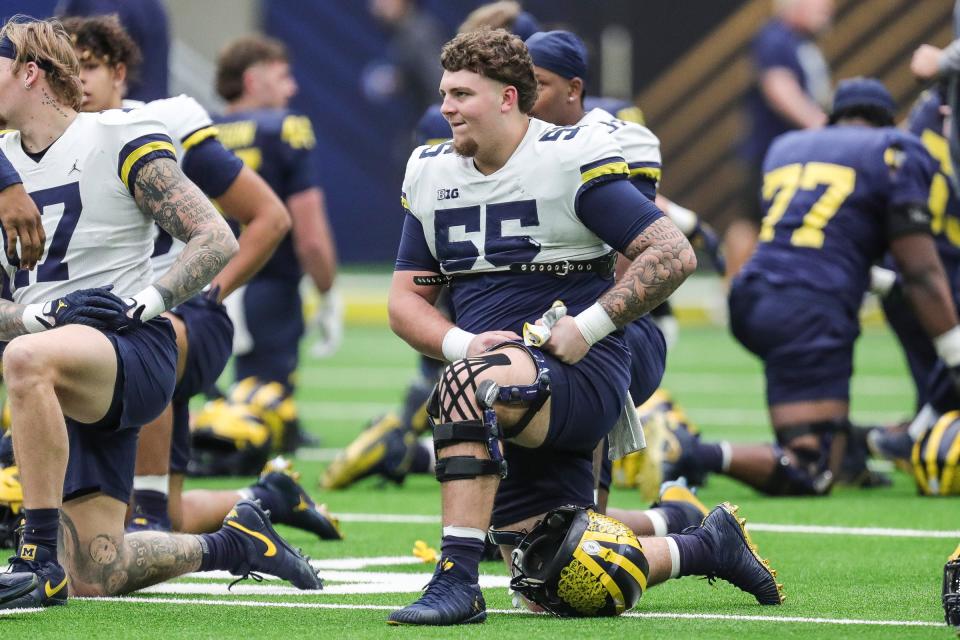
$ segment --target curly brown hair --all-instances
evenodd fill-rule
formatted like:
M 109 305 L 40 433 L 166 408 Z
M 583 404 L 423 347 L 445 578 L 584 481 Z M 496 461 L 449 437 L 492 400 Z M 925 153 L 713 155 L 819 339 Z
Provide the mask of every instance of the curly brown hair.
M 7 38 L 17 50 L 16 58 L 13 62 L 13 70 L 16 74 L 26 62 L 40 63 L 46 74 L 46 81 L 57 98 L 63 103 L 78 111 L 84 94 L 79 77 L 79 64 L 70 40 L 61 23 L 55 19 L 43 20 L 34 20 L 28 16 L 18 15 L 11 18 L 0 30 L 0 38 Z
M 476 31 L 461 33 L 445 44 L 441 52 L 441 64 L 444 69 L 451 72 L 467 70 L 517 89 L 519 110 L 523 113 L 529 113 L 535 104 L 538 93 L 538 84 L 534 73 L 532 60 L 526 47 L 521 39 L 502 29 L 481 29 Z
M 252 35 L 239 38 L 229 43 L 218 55 L 215 86 L 217 93 L 229 103 L 243 97 L 243 76 L 247 69 L 261 63 L 272 62 L 289 62 L 289 54 L 284 44 L 276 39 L 260 35 Z
M 142 58 L 139 47 L 123 27 L 117 14 L 89 17 L 72 16 L 63 20 L 63 27 L 70 36 L 81 64 L 93 61 L 114 67 L 120 63 L 126 66 L 128 81 L 136 78 Z

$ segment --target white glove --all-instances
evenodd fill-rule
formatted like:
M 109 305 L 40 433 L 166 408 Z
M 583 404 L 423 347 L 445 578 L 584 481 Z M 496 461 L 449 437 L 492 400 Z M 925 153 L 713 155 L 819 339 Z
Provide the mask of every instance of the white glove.
M 343 301 L 339 293 L 335 288 L 331 288 L 328 292 L 319 296 L 319 301 L 315 312 L 310 320 L 310 329 L 315 333 L 316 339 L 311 348 L 311 355 L 316 358 L 328 358 L 336 353 L 342 341 L 343 333 L 343 322 L 344 308 Z

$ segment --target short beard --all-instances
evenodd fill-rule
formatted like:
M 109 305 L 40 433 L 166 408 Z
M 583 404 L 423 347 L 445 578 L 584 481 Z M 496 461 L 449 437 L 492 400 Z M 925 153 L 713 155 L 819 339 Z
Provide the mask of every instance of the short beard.
M 471 158 L 475 156 L 478 151 L 478 143 L 472 138 L 468 138 L 459 143 L 454 140 L 453 147 L 455 152 L 462 157 Z

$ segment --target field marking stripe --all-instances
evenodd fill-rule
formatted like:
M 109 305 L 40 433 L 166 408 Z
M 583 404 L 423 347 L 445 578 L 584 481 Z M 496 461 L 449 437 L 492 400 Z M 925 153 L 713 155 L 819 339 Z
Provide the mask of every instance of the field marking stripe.
M 747 528 L 754 531 L 801 534 L 830 535 L 845 535 L 875 537 L 921 538 L 960 538 L 960 530 L 928 530 L 873 527 L 855 527 L 820 525 L 801 525 L 758 523 L 748 523 Z M 384 523 L 431 524 L 440 522 L 440 516 L 405 514 L 387 514 L 343 513 L 336 516 L 343 522 Z
M 0 610 L 0 616 L 9 616 L 24 613 L 35 613 L 44 611 L 44 608 L 38 607 L 29 607 L 27 608 L 10 609 L 4 610 Z
M 788 622 L 818 624 L 927 627 L 945 627 L 944 623 L 925 621 L 813 618 L 793 616 L 759 616 L 716 614 L 694 614 L 659 612 L 627 612 L 623 617 L 646 618 L 719 620 L 784 623 Z M 178 598 L 140 598 L 134 597 L 73 598 L 80 600 L 132 603 L 175 604 L 218 606 L 259 607 L 321 609 L 338 609 L 395 611 L 404 605 L 371 605 L 328 603 L 280 602 L 270 601 L 224 600 Z M 505 609 L 487 609 L 488 613 L 515 615 L 540 615 L 525 610 Z

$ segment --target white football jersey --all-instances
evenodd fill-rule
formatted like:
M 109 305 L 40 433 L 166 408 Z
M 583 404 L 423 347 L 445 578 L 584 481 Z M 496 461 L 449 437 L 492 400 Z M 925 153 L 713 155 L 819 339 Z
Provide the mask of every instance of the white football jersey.
M 646 177 L 658 185 L 661 177 L 661 157 L 659 140 L 648 128 L 640 124 L 618 119 L 603 109 L 595 108 L 584 115 L 578 124 L 596 124 L 605 126 L 613 137 L 621 146 L 630 171 L 630 178 L 641 176 Z
M 528 130 L 515 152 L 503 167 L 487 177 L 476 169 L 473 160 L 454 154 L 451 142 L 416 148 L 408 161 L 402 199 L 404 207 L 421 222 L 429 249 L 444 273 L 505 271 L 514 263 L 537 263 L 595 259 L 609 253 L 612 249 L 582 223 L 576 213 L 576 200 L 586 185 L 615 176 L 625 177 L 628 171 L 620 146 L 604 127 L 595 125 L 556 126 L 531 118 Z
M 136 101 L 124 101 L 124 106 L 135 109 L 146 116 L 162 123 L 170 135 L 176 150 L 178 160 L 182 163 L 185 153 L 198 144 L 218 134 L 207 111 L 192 97 L 182 94 L 175 97 L 144 103 Z M 186 244 L 157 227 L 157 242 L 151 259 L 154 271 L 154 277 L 158 278 L 167 272 Z
M 19 131 L 9 132 L 0 139 L 0 147 L 21 176 L 25 188 L 41 211 L 46 243 L 42 259 L 34 271 L 19 270 L 9 262 L 5 252 L 0 252 L 0 263 L 4 277 L 4 296 L 23 304 L 47 301 L 78 289 L 114 285 L 113 292 L 120 296 L 131 296 L 151 284 L 153 275 L 149 257 L 153 249 L 154 221 L 139 209 L 132 196 L 133 180 L 142 165 L 159 156 L 174 157 L 174 148 L 162 124 L 142 113 L 110 110 L 98 113 L 81 113 L 39 160 L 34 160 L 23 151 Z

